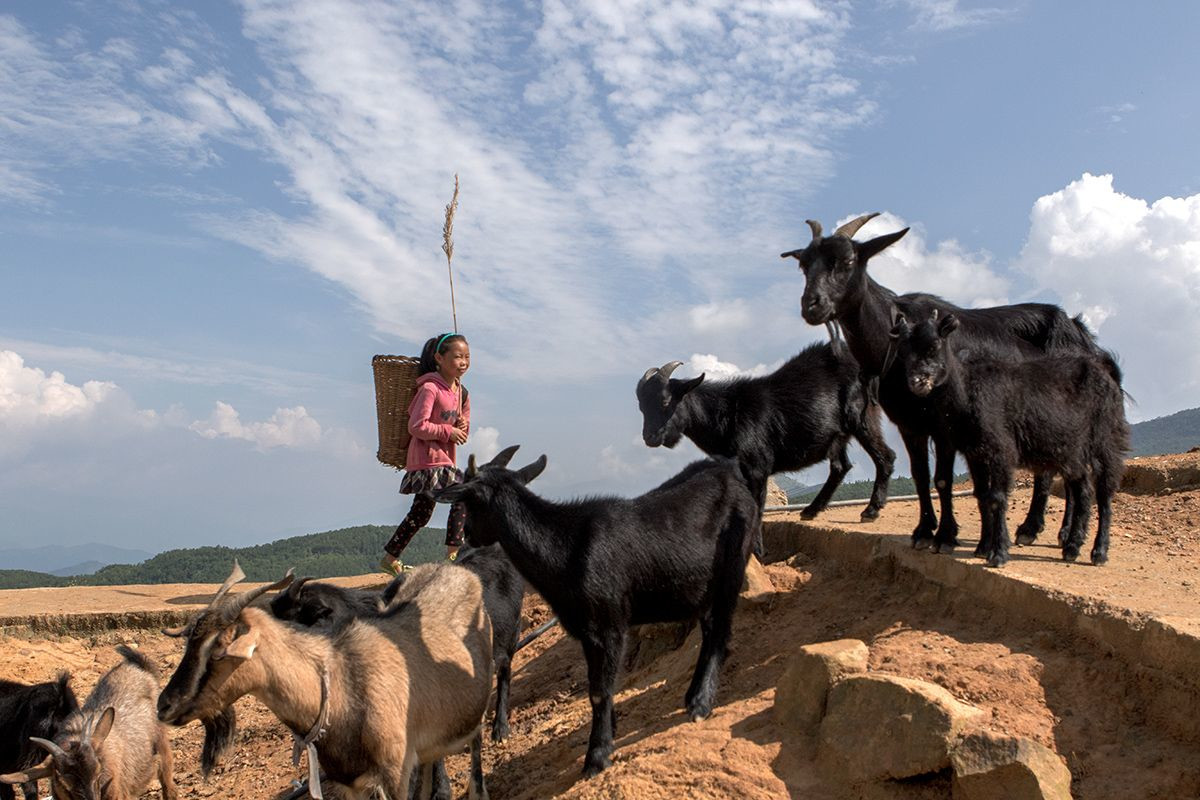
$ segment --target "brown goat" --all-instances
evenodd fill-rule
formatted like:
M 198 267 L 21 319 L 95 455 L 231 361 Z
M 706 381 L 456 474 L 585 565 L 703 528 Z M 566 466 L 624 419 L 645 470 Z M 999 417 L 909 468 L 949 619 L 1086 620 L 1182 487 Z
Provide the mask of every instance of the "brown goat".
M 296 734 L 313 742 L 326 779 L 344 787 L 352 798 L 365 798 L 377 787 L 393 798 L 407 798 L 412 769 L 458 752 L 469 742 L 472 749 L 471 799 L 486 798 L 479 752 L 481 725 L 491 687 L 491 627 L 483 606 L 482 585 L 473 573 L 449 564 L 421 566 L 411 572 L 393 600 L 378 617 L 355 617 L 338 631 L 321 631 L 280 620 L 251 603 L 267 591 L 285 588 L 291 581 L 291 572 L 277 583 L 226 598 L 227 591 L 245 576 L 235 562 L 234 570 L 210 605 L 179 634 L 188 637 L 181 663 L 158 699 L 159 720 L 176 725 L 216 715 L 247 693 L 256 697 Z
M 53 796 L 58 800 L 133 800 L 144 792 L 153 774 L 154 756 L 158 755 L 158 776 L 164 800 L 175 800 L 177 794 L 172 775 L 173 758 L 166 730 L 155 717 L 155 702 L 159 689 L 156 669 L 145 656 L 122 645 L 118 649 L 124 660 L 102 677 L 82 707 L 67 718 L 54 741 L 30 737 L 50 754 L 39 765 L 23 772 L 0 776 L 4 783 L 18 783 L 50 777 Z

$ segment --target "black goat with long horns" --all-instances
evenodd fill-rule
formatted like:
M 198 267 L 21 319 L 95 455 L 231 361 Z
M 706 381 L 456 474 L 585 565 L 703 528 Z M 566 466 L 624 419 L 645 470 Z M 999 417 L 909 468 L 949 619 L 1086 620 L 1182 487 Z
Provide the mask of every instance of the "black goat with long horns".
M 704 374 L 687 380 L 670 377 L 683 362 L 675 361 L 647 370 L 638 383 L 636 393 L 643 420 L 643 440 L 649 447 L 675 447 L 684 435 L 708 455 L 735 458 L 752 469 L 750 473 L 763 476 L 806 468 L 828 458 L 830 465 L 829 476 L 818 494 L 800 514 L 809 520 L 822 511 L 852 466 L 846 450 L 851 437 L 858 441 L 875 465 L 875 480 L 870 500 L 860 515 L 863 521 L 876 519 L 885 503 L 895 455 L 882 435 L 878 406 L 868 402 L 859 377 L 859 366 L 845 350 L 826 343 L 810 345 L 769 375 L 706 383 Z M 765 499 L 765 482 L 757 489 L 761 506 Z
M 908 228 L 859 243 L 852 238 L 876 213 L 861 216 L 839 227 L 831 236 L 824 236 L 819 221 L 808 220 L 814 239 L 804 248 L 782 253 L 780 257 L 797 259 L 806 279 L 801 308 L 804 319 L 812 325 L 835 323 L 865 376 L 872 383 L 878 378 L 878 396 L 884 411 L 898 427 L 910 459 L 911 472 L 920 501 L 920 519 L 912 534 L 913 546 L 919 549 L 935 544 L 935 549 L 949 551 L 957 544 L 958 526 L 953 514 L 952 489 L 955 448 L 933 402 L 909 393 L 903 364 L 897 362 L 891 331 L 896 318 L 927 319 L 935 309 L 943 316 L 953 313 L 960 323 L 955 345 L 967 359 L 974 355 L 1018 361 L 1050 354 L 1098 355 L 1100 351 L 1092 334 L 1078 316 L 1072 320 L 1058 305 L 1029 303 L 965 310 L 933 294 L 919 293 L 898 295 L 873 280 L 867 272 L 868 260 L 906 235 Z M 1017 543 L 1030 544 L 1044 527 L 1044 515 L 1052 473 L 1039 473 L 1035 478 L 1033 501 L 1026 518 L 1017 529 Z M 933 438 L 936 456 L 934 477 L 940 500 L 941 523 L 930 501 L 928 443 Z

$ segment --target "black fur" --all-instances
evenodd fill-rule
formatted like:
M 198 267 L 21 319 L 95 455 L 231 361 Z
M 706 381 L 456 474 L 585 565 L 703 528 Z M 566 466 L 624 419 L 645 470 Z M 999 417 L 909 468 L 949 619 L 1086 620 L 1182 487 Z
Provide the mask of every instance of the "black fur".
M 54 681 L 30 685 L 0 679 L 0 775 L 26 770 L 41 762 L 47 754 L 29 740 L 31 736 L 54 741 L 64 720 L 80 707 L 69 683 L 70 675 L 62 671 Z M 36 781 L 21 784 L 25 800 L 38 800 Z M 0 800 L 14 800 L 15 792 L 11 785 L 0 782 Z
M 844 235 L 818 236 L 805 248 L 781 254 L 798 260 L 806 280 L 801 306 L 804 319 L 812 325 L 836 322 L 867 380 L 878 380 L 878 396 L 884 412 L 898 426 L 910 459 L 910 468 L 920 502 L 920 519 L 912 534 L 913 547 L 951 550 L 957 543 L 958 526 L 953 514 L 952 490 L 955 450 L 929 399 L 913 396 L 907 389 L 903 365 L 895 361 L 889 334 L 896 318 L 923 319 L 936 308 L 943 317 L 952 312 L 961 321 L 957 347 L 973 354 L 1012 359 L 1040 356 L 1047 353 L 1100 354 L 1093 337 L 1079 318 L 1072 320 L 1057 305 L 1029 303 L 980 309 L 962 309 L 932 294 L 915 293 L 899 296 L 874 281 L 866 272 L 869 259 L 907 234 L 906 229 L 859 243 Z M 1052 475 L 1039 473 L 1035 478 L 1034 495 L 1028 515 L 1018 530 L 1018 543 L 1031 543 L 1044 526 L 1044 512 Z M 940 523 L 930 497 L 928 448 L 932 438 L 936 455 L 934 478 L 940 501 Z
M 1107 562 L 1112 495 L 1118 490 L 1129 440 L 1120 372 L 1113 357 L 1105 352 L 1100 356 L 1056 355 L 1013 361 L 977 356 L 966 360 L 957 352 L 958 320 L 954 314 L 925 318 L 913 326 L 903 317 L 893 330 L 910 391 L 931 401 L 954 448 L 964 454 L 969 466 L 983 522 L 980 552 L 992 566 L 1001 566 L 1009 560 L 1009 538 L 1005 516 L 1013 471 L 1018 465 L 1043 473 L 1061 472 L 1072 504 L 1063 545 L 1063 559 L 1075 561 L 1083 545 L 1094 492 L 1100 524 L 1090 558 L 1097 565 Z
M 747 560 L 761 524 L 758 499 L 739 462 L 722 458 L 696 462 L 659 487 L 635 499 L 604 497 L 561 503 L 548 501 L 530 492 L 524 485 L 545 468 L 545 457 L 516 472 L 505 468 L 517 448 L 508 448 L 464 482 L 437 493 L 438 502 L 463 502 L 478 544 L 500 543 L 520 572 L 556 612 L 564 629 L 581 642 L 587 662 L 593 721 L 583 773 L 590 776 L 609 766 L 615 726 L 613 692 L 630 625 L 700 619 L 703 638 L 699 659 L 684 703 L 693 721 L 711 714 Z
M 798 470 L 829 459 L 830 475 L 819 493 L 800 514 L 810 520 L 823 510 L 851 467 L 846 448 L 851 437 L 857 439 L 875 465 L 875 481 L 871 498 L 860 517 L 865 521 L 877 518 L 885 502 L 895 455 L 882 436 L 878 407 L 868 402 L 859 375 L 858 365 L 849 354 L 826 343 L 810 345 L 770 375 L 706 383 L 703 376 L 683 380 L 671 378 L 666 367 L 645 374 L 635 391 L 643 418 L 643 441 L 649 446 L 674 447 L 684 435 L 708 455 L 735 458 L 762 475 Z M 764 481 L 759 503 L 766 501 Z

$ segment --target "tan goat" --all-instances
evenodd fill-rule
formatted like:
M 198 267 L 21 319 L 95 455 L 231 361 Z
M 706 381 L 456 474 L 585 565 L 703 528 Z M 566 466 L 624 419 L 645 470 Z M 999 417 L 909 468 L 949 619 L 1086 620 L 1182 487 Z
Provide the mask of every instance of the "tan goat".
M 50 777 L 53 797 L 60 800 L 131 800 L 144 793 L 154 771 L 154 758 L 158 756 L 158 776 L 164 800 L 176 800 L 176 789 L 172 775 L 172 754 L 166 730 L 155 717 L 155 704 L 159 691 L 156 668 L 145 656 L 121 645 L 118 650 L 125 659 L 102 677 L 82 707 L 67 718 L 54 742 L 31 736 L 33 741 L 49 752 L 47 758 L 37 766 L 20 773 L 0 776 L 4 783 L 20 783 Z
M 248 693 L 258 698 L 298 736 L 314 743 L 325 778 L 346 788 L 352 797 L 363 798 L 379 787 L 393 800 L 407 799 L 411 770 L 460 751 L 470 742 L 472 751 L 471 800 L 486 798 L 480 755 L 481 725 L 491 687 L 491 626 L 483 607 L 481 582 L 473 573 L 452 565 L 426 565 L 413 570 L 387 608 L 377 617 L 358 617 L 332 634 L 277 619 L 266 610 L 249 604 L 267 591 L 287 587 L 292 573 L 274 584 L 226 598 L 227 591 L 245 576 L 235 561 L 234 570 L 208 608 L 178 634 L 188 637 L 182 660 L 158 700 L 158 719 L 176 725 L 214 716 Z

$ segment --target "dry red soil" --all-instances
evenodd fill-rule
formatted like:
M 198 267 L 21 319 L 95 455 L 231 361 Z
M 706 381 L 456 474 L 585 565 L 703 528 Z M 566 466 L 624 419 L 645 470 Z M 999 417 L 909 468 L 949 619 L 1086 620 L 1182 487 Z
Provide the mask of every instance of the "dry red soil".
M 500 745 L 484 741 L 487 774 L 492 798 L 868 797 L 941 798 L 949 796 L 949 775 L 853 791 L 822 774 L 815 765 L 812 741 L 786 733 L 772 718 L 774 691 L 789 654 L 802 644 L 853 636 L 870 645 L 870 669 L 930 681 L 988 713 L 990 729 L 1033 738 L 1063 755 L 1073 775 L 1073 796 L 1087 800 L 1138 798 L 1200 798 L 1200 740 L 1162 725 L 1148 712 L 1144 687 L 1131 677 L 1138 670 L 1137 653 L 1113 652 L 960 587 L 954 591 L 931 586 L 917 571 L 876 568 L 801 554 L 766 568 L 775 592 L 769 603 L 740 609 L 715 713 L 703 723 L 687 723 L 680 704 L 698 651 L 694 635 L 684 646 L 626 675 L 618 698 L 618 745 L 612 769 L 589 781 L 579 777 L 591 719 L 580 647 L 556 628 L 516 656 L 511 737 Z M 1160 496 L 1118 496 L 1110 564 L 1102 568 L 1059 562 L 1051 530 L 1038 545 L 1019 549 L 1003 573 L 1053 592 L 1129 609 L 1132 616 L 1162 619 L 1195 635 L 1200 629 L 1200 490 Z M 71 669 L 76 689 L 84 694 L 118 658 L 113 645 L 134 642 L 168 675 L 179 659 L 181 644 L 151 629 L 128 627 L 80 633 L 78 620 L 49 633 L 46 623 L 75 614 L 134 609 L 148 613 L 196 608 L 214 586 L 0 591 L 0 616 L 10 622 L 45 614 L 38 629 L 6 622 L 0 641 L 0 677 L 26 681 L 47 680 L 59 669 Z M 233 753 L 205 782 L 198 774 L 201 729 L 195 724 L 173 732 L 181 797 L 272 798 L 286 791 L 303 770 L 290 765 L 291 735 L 256 701 L 247 697 L 238 703 L 239 733 Z M 903 537 L 916 519 L 913 503 L 892 503 L 876 524 L 857 526 L 858 507 L 829 509 L 819 523 Z M 970 561 L 978 524 L 971 498 L 959 499 L 965 551 L 953 557 Z M 466 755 L 449 761 L 457 796 L 465 796 Z M 526 601 L 529 622 L 536 625 L 550 613 L 533 595 Z M 1015 495 L 1010 524 L 1018 523 L 1029 494 Z M 1189 706 L 1200 711 L 1200 696 L 1192 694 Z M 367 576 L 349 581 L 363 585 L 378 579 Z M 1056 522 L 1062 503 L 1053 503 L 1051 517 Z

